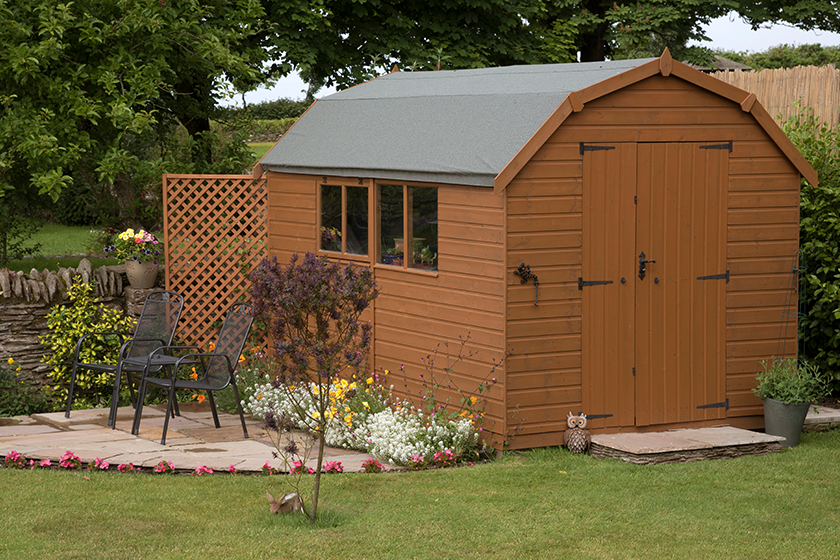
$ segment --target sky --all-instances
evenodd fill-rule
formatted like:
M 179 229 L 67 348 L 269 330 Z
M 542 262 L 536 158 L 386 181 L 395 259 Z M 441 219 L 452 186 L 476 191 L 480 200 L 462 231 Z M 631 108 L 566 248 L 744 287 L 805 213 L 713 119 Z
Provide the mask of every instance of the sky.
M 707 35 L 712 39 L 711 43 L 703 43 L 711 48 L 724 50 L 760 52 L 780 44 L 793 44 L 797 45 L 818 43 L 824 46 L 840 46 L 840 34 L 820 31 L 804 31 L 779 25 L 770 28 L 753 31 L 734 14 L 713 20 L 706 29 Z M 246 102 L 251 104 L 283 98 L 303 99 L 305 95 L 305 84 L 296 74 L 282 79 L 272 88 L 261 87 L 254 91 L 246 94 Z M 317 93 L 318 98 L 335 92 L 335 88 L 324 88 Z M 233 100 L 229 100 L 226 105 L 241 105 L 241 95 Z

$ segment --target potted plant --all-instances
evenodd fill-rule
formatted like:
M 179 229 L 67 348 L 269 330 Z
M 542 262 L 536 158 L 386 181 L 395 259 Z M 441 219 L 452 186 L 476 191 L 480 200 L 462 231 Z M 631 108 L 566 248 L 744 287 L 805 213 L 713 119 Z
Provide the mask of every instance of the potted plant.
M 792 358 L 776 359 L 769 365 L 766 361 L 762 362 L 763 371 L 757 374 L 758 386 L 753 389 L 754 394 L 764 401 L 765 429 L 766 434 L 783 436 L 787 439 L 782 443 L 782 447 L 793 447 L 798 445 L 801 432 L 809 408 L 812 402 L 827 395 L 830 390 L 829 379 L 821 373 L 816 366 Z
M 106 255 L 115 257 L 124 261 L 126 266 L 126 274 L 131 285 L 135 288 L 145 289 L 152 288 L 157 281 L 158 265 L 162 252 L 162 246 L 152 233 L 142 230 L 136 232 L 130 228 L 114 236 L 111 244 L 104 249 Z
M 396 247 L 390 247 L 385 250 L 382 256 L 382 263 L 387 264 L 401 266 L 403 258 L 403 248 L 394 246 Z

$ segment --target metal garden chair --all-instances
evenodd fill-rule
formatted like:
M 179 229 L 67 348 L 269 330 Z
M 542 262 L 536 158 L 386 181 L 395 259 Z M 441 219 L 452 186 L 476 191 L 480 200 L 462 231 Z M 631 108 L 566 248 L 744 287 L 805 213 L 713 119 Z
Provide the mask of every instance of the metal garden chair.
M 184 303 L 184 298 L 179 294 L 167 291 L 155 291 L 148 295 L 133 335 L 128 341 L 121 333 L 114 332 L 90 333 L 83 336 L 78 340 L 74 356 L 65 415 L 69 419 L 73 397 L 77 370 L 80 368 L 100 372 L 114 373 L 115 378 L 108 425 L 115 428 L 121 379 L 124 372 L 130 388 L 132 400 L 134 399 L 134 389 L 131 373 L 142 373 L 146 365 L 146 358 L 157 348 L 171 345 Z M 80 355 L 88 338 L 96 335 L 118 338 L 121 344 L 115 364 L 93 363 L 80 362 Z
M 235 380 L 235 370 L 253 322 L 253 309 L 250 304 L 236 303 L 229 308 L 214 348 L 213 352 L 202 352 L 197 346 L 169 346 L 156 349 L 147 359 L 146 367 L 138 390 L 138 400 L 131 434 L 138 435 L 145 395 L 149 384 L 155 385 L 166 389 L 168 393 L 168 402 L 160 444 L 164 445 L 170 416 L 177 412 L 176 389 L 188 389 L 192 391 L 207 391 L 216 429 L 221 428 L 212 391 L 218 391 L 232 385 L 245 438 L 249 438 L 238 390 Z M 178 379 L 178 372 L 183 367 L 195 368 L 196 379 Z M 167 371 L 168 377 L 158 377 L 154 375 L 163 366 Z M 184 353 L 185 350 L 195 350 L 191 353 Z

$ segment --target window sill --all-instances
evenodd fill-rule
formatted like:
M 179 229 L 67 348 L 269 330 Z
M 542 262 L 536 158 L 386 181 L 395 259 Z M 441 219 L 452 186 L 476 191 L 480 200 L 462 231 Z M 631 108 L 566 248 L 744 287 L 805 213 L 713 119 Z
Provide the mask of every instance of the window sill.
M 429 270 L 425 269 L 409 268 L 381 263 L 377 263 L 373 266 L 376 269 L 405 272 L 417 274 L 429 277 L 439 277 L 439 270 Z

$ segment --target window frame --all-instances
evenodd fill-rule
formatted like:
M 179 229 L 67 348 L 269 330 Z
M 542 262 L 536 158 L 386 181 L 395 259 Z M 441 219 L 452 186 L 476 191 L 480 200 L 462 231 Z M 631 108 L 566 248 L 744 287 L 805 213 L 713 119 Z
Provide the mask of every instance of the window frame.
M 436 200 L 436 209 L 439 214 L 440 203 L 439 194 L 441 188 L 437 185 L 419 184 L 396 181 L 389 181 L 387 179 L 374 181 L 373 189 L 375 198 L 374 202 L 375 230 L 373 238 L 375 246 L 373 253 L 374 266 L 390 270 L 401 270 L 421 274 L 437 276 L 439 272 L 439 228 L 438 232 L 438 264 L 434 270 L 416 268 L 409 266 L 409 259 L 405 257 L 408 253 L 405 247 L 413 247 L 414 232 L 409 230 L 409 221 L 412 214 L 413 199 L 411 188 L 423 188 L 436 189 L 437 193 Z M 403 212 L 402 217 L 404 247 L 403 251 L 403 261 L 402 265 L 387 264 L 382 262 L 381 215 L 381 186 L 402 187 Z
M 372 220 L 375 210 L 374 197 L 370 195 L 374 185 L 373 179 L 332 178 L 324 176 L 321 180 L 316 182 L 316 240 L 317 253 L 324 256 L 370 264 L 374 256 L 371 247 L 375 239 L 375 228 L 376 220 Z M 347 188 L 367 188 L 367 216 L 368 220 L 367 233 L 367 254 L 348 253 L 346 245 L 347 219 Z M 322 248 L 321 230 L 323 226 L 322 191 L 323 186 L 332 187 L 341 187 L 341 251 L 331 251 Z

